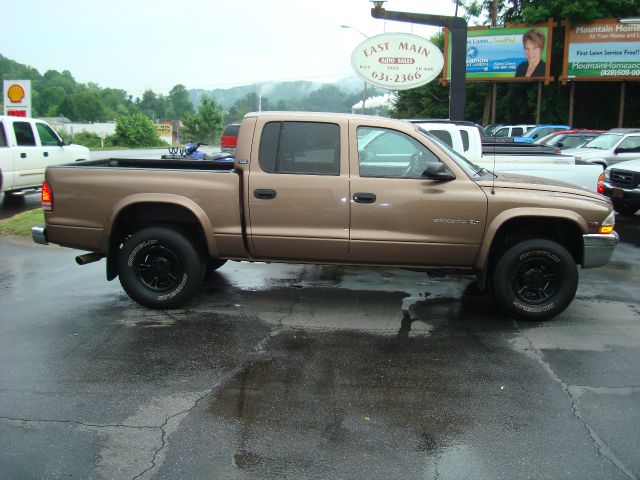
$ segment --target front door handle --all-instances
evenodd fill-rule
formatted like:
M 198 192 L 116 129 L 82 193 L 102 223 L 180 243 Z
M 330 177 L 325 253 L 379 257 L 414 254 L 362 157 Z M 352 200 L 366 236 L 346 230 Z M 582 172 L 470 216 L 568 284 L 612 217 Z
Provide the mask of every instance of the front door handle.
M 20 156 L 22 158 L 27 158 L 27 154 L 25 153 L 21 153 Z
M 48 152 L 44 151 L 46 152 L 43 153 L 44 157 L 48 157 L 49 156 Z
M 353 195 L 353 200 L 357 203 L 361 203 L 370 204 L 375 203 L 376 199 L 376 195 L 374 193 L 362 192 L 358 192 Z
M 254 191 L 254 196 L 255 198 L 264 200 L 275 199 L 277 195 L 277 191 L 270 189 L 257 189 L 255 190 Z

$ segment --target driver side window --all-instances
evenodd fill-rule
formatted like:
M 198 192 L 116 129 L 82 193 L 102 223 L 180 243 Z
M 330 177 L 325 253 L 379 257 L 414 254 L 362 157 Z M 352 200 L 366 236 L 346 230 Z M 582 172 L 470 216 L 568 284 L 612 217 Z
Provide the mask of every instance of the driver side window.
M 420 178 L 425 169 L 428 162 L 439 162 L 439 158 L 419 142 L 404 133 L 388 129 L 372 127 L 359 127 L 357 131 L 358 147 L 359 173 L 360 177 L 384 177 L 407 178 Z

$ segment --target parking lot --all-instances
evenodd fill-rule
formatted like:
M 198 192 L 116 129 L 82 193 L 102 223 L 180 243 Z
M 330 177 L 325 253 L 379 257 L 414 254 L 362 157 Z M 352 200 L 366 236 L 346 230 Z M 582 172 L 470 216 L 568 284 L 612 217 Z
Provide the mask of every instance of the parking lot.
M 518 323 L 504 316 L 487 296 L 475 294 L 471 277 L 435 279 L 418 272 L 396 269 L 271 264 L 227 263 L 184 309 L 154 312 L 135 305 L 116 282 L 105 282 L 103 261 L 79 268 L 72 259 L 79 253 L 54 246 L 37 246 L 26 240 L 0 239 L 0 478 L 323 478 L 477 478 L 638 478 L 640 474 L 640 307 L 638 302 L 640 229 L 637 217 L 617 220 L 622 241 L 608 267 L 582 271 L 577 297 L 563 315 L 544 323 Z

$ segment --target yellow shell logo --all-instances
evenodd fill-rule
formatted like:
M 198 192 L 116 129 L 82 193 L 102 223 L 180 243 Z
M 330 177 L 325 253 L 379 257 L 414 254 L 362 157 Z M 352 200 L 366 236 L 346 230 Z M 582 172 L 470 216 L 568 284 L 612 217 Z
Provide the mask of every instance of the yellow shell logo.
M 17 84 L 13 84 L 8 90 L 7 95 L 9 99 L 12 103 L 20 103 L 25 96 L 25 92 L 23 88 Z

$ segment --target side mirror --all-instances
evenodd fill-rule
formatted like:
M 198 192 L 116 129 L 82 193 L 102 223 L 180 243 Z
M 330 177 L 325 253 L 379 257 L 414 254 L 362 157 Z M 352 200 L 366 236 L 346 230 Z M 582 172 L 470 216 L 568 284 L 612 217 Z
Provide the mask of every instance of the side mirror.
M 613 153 L 615 154 L 626 153 L 627 149 L 619 147 L 617 148 L 615 148 Z
M 557 147 L 561 148 L 564 147 L 564 143 L 560 142 L 558 142 L 557 145 Z
M 430 180 L 441 181 L 450 181 L 456 178 L 454 174 L 448 170 L 448 169 L 443 163 L 439 162 L 429 162 L 426 166 L 425 170 L 422 174 L 422 176 Z

